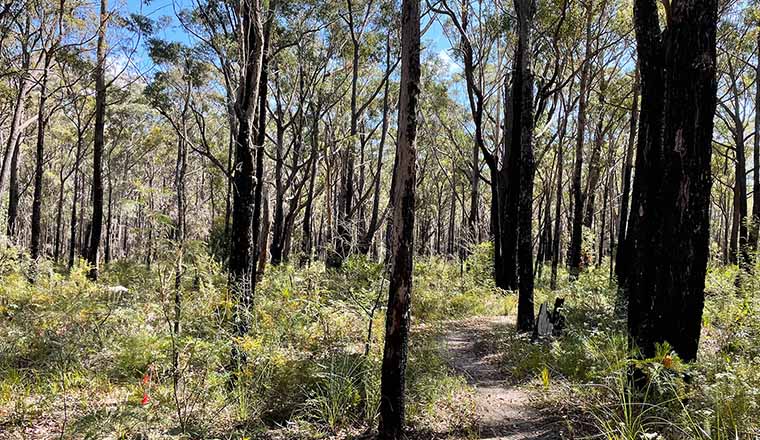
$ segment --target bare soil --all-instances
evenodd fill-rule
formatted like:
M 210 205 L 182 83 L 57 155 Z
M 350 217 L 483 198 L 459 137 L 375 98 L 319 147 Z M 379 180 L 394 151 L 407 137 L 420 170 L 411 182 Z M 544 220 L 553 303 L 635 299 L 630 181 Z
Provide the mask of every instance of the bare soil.
M 493 362 L 498 355 L 493 344 L 488 343 L 496 332 L 515 331 L 514 316 L 496 316 L 494 317 L 480 317 L 459 321 L 450 322 L 448 331 L 444 333 L 443 346 L 446 351 L 444 355 L 451 367 L 464 376 L 474 390 L 476 425 L 475 430 L 481 439 L 527 440 L 550 440 L 567 438 L 562 429 L 562 421 L 556 417 L 545 413 L 536 407 L 534 391 L 523 385 L 518 384 Z

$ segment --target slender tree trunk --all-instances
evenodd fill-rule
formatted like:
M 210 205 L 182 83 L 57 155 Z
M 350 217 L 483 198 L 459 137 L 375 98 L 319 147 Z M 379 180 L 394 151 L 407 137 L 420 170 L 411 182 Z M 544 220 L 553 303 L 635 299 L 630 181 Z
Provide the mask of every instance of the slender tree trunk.
M 388 122 L 390 91 L 389 92 L 390 80 L 386 80 L 384 85 L 383 108 L 383 113 L 380 139 L 378 147 L 378 160 L 373 184 L 374 188 L 373 199 L 369 224 L 365 235 L 359 244 L 359 252 L 366 254 L 369 250 L 373 238 L 380 226 L 379 217 L 380 192 L 381 174 L 383 162 L 384 147 L 386 140 L 388 129 Z M 386 38 L 386 77 L 390 77 L 390 71 L 392 68 L 390 58 L 391 54 L 390 43 L 390 33 Z
M 272 232 L 272 242 L 270 248 L 271 260 L 271 264 L 275 266 L 279 265 L 282 260 L 284 244 L 285 224 L 284 204 L 285 194 L 285 186 L 283 174 L 283 169 L 285 165 L 284 151 L 285 133 L 285 128 L 282 124 L 283 113 L 280 109 L 277 121 L 277 130 L 275 147 L 274 176 L 275 186 L 274 209 Z M 279 97 L 276 102 L 280 102 Z M 275 76 L 275 82 L 277 81 Z
M 594 225 L 595 204 L 596 198 L 596 192 L 600 182 L 601 174 L 601 151 L 604 143 L 603 124 L 602 117 L 600 117 L 595 128 L 594 139 L 594 143 L 588 163 L 588 170 L 586 188 L 584 195 L 584 204 L 583 226 L 592 229 Z M 600 91 L 600 94 L 605 92 Z
M 106 105 L 106 84 L 105 80 L 106 46 L 106 31 L 108 15 L 108 0 L 101 0 L 100 9 L 100 21 L 97 45 L 97 64 L 95 74 L 96 89 L 93 156 L 93 181 L 92 186 L 93 200 L 92 225 L 90 235 L 90 242 L 88 250 L 88 262 L 91 267 L 89 277 L 96 281 L 99 275 L 99 251 L 102 231 L 103 211 L 103 186 L 102 167 L 104 147 L 104 132 Z
M 583 219 L 584 197 L 582 187 L 583 148 L 585 141 L 585 136 L 587 113 L 587 105 L 590 83 L 592 44 L 591 39 L 592 7 L 590 1 L 586 6 L 586 20 L 585 53 L 580 82 L 580 92 L 577 125 L 577 137 L 572 185 L 573 199 L 573 217 L 570 248 L 568 254 L 568 269 L 571 280 L 577 279 L 581 271 L 582 259 Z
M 732 210 L 730 234 L 728 262 L 731 264 L 738 264 L 738 241 L 740 233 L 741 214 L 740 205 L 740 195 L 738 185 L 739 184 L 735 182 L 732 192 Z
M 755 108 L 753 146 L 753 196 L 752 219 L 748 237 L 749 241 L 748 246 L 754 260 L 750 265 L 753 270 L 757 262 L 759 233 L 760 229 L 760 81 L 756 81 L 755 88 Z M 757 64 L 755 67 L 755 77 L 760 79 L 760 32 L 757 32 L 756 49 Z
M 38 110 L 34 184 L 34 190 L 32 208 L 31 231 L 31 241 L 30 250 L 32 259 L 35 260 L 39 258 L 41 253 L 41 212 L 44 169 L 44 148 L 47 117 L 46 113 L 47 89 L 51 58 L 50 50 L 45 50 L 44 55 L 44 65 L 40 84 Z
M 384 353 L 382 365 L 380 399 L 379 440 L 402 440 L 405 418 L 405 376 L 410 319 L 410 309 L 412 288 L 414 223 L 415 219 L 416 157 L 417 113 L 420 88 L 420 9 L 419 0 L 402 0 L 402 51 L 398 130 L 398 140 L 391 193 L 392 213 L 391 268 L 386 324 Z
M 638 118 L 638 101 L 640 85 L 640 76 L 638 67 L 635 68 L 634 73 L 633 97 L 631 110 L 629 135 L 626 147 L 623 177 L 620 213 L 618 232 L 618 250 L 615 257 L 615 274 L 619 280 L 622 272 L 622 256 L 625 255 L 624 245 L 626 240 L 629 211 L 629 206 L 631 187 L 631 180 L 633 165 L 634 147 L 636 143 L 636 137 Z M 623 312 L 625 308 L 624 304 L 620 303 L 626 298 L 619 297 L 616 307 L 619 312 Z
M 18 92 L 13 110 L 13 114 L 5 147 L 5 152 L 0 173 L 0 194 L 2 194 L 7 176 L 9 172 L 13 172 L 11 167 L 14 155 L 18 158 L 16 153 L 23 130 L 21 126 L 24 118 L 26 100 L 30 85 L 29 77 L 30 59 L 27 40 L 21 44 L 21 50 L 22 64 L 19 79 Z M 30 27 L 31 14 L 27 14 L 25 27 L 28 32 Z
M 553 291 L 557 289 L 558 270 L 560 261 L 562 225 L 561 216 L 563 189 L 564 153 L 564 141 L 567 124 L 567 110 L 566 108 L 561 123 L 558 145 L 557 162 L 557 179 L 555 208 L 553 249 L 552 254 L 552 265 L 550 283 L 550 287 Z
M 7 236 L 16 239 L 18 231 L 17 221 L 18 217 L 18 210 L 20 194 L 19 191 L 18 172 L 19 160 L 22 137 L 17 137 L 12 156 L 10 166 L 9 196 L 8 209 Z
M 302 249 L 303 257 L 302 262 L 308 264 L 311 262 L 313 250 L 312 225 L 313 207 L 315 192 L 315 185 L 319 159 L 319 117 L 321 106 L 318 102 L 315 108 L 312 123 L 311 136 L 312 150 L 309 168 L 310 169 L 309 184 L 302 228 Z
M 56 210 L 56 219 L 54 245 L 54 259 L 57 263 L 59 261 L 61 252 L 62 236 L 63 233 L 62 228 L 63 204 L 64 200 L 65 184 L 64 171 L 62 167 L 59 174 L 59 189 Z
M 740 90 L 736 83 L 737 78 L 734 72 L 733 63 L 729 59 L 728 63 L 733 97 L 733 108 L 732 117 L 734 125 L 735 163 L 735 204 L 736 226 L 738 230 L 738 246 L 736 255 L 737 261 L 742 273 L 747 274 L 751 271 L 751 263 L 749 245 L 748 216 L 746 170 L 746 163 L 744 125 L 740 115 L 741 107 L 739 100 Z M 742 277 L 740 273 L 736 280 L 738 286 Z
M 457 203 L 456 190 L 456 172 L 455 165 L 452 160 L 452 169 L 450 182 L 451 184 L 450 202 L 449 209 L 450 207 L 448 224 L 447 243 L 447 253 L 450 258 L 454 258 L 456 251 L 455 228 L 456 230 L 456 207 Z
M 112 255 L 112 223 L 113 203 L 112 205 L 113 197 L 113 188 L 111 170 L 110 158 L 106 161 L 109 162 L 108 167 L 109 168 L 107 176 L 108 190 L 108 200 L 106 214 L 106 225 L 104 249 L 104 262 L 106 265 L 110 264 Z

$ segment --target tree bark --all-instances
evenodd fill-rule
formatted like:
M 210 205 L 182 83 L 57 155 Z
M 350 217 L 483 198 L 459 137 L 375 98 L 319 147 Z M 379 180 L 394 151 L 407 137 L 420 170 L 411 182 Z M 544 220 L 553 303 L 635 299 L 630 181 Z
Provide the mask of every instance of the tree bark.
M 260 125 L 257 133 L 256 121 L 260 106 L 260 94 L 266 89 L 262 85 L 264 55 L 263 28 L 260 14 L 261 5 L 259 0 L 244 1 L 238 13 L 240 22 L 239 39 L 243 49 L 241 76 L 235 100 L 236 121 L 238 125 L 234 146 L 233 206 L 231 216 L 230 257 L 229 265 L 230 277 L 229 283 L 237 301 L 233 318 L 235 335 L 244 336 L 249 330 L 249 312 L 253 299 L 256 263 L 253 255 L 256 245 L 253 230 L 259 223 L 254 211 L 257 187 L 262 183 L 258 178 L 258 160 L 263 156 L 262 145 L 258 141 L 264 126 Z M 240 353 L 233 353 L 233 362 L 241 361 Z M 254 150 L 256 154 L 256 166 L 254 159 Z
M 391 193 L 392 213 L 391 270 L 386 324 L 384 354 L 382 363 L 379 430 L 379 438 L 383 440 L 395 440 L 403 438 L 405 411 L 405 374 L 410 323 L 410 310 L 413 266 L 416 174 L 416 145 L 418 98 L 420 90 L 420 9 L 419 0 L 402 0 L 402 56 L 398 126 L 398 140 Z
M 625 246 L 625 271 L 621 281 L 628 298 L 628 328 L 631 343 L 639 348 L 644 357 L 654 356 L 657 343 L 668 342 L 685 362 L 696 359 L 700 333 L 706 271 L 709 252 L 709 201 L 711 186 L 711 160 L 713 121 L 716 105 L 716 52 L 717 0 L 684 0 L 673 3 L 665 33 L 660 28 L 656 0 L 635 0 L 634 19 L 642 85 L 640 125 L 629 229 Z
M 17 227 L 18 212 L 20 193 L 19 193 L 18 170 L 20 155 L 20 149 L 22 141 L 22 137 L 17 137 L 12 156 L 10 166 L 9 193 L 7 231 L 7 235 L 12 238 L 16 238 L 18 232 Z
M 366 233 L 359 243 L 359 252 L 363 254 L 367 254 L 375 234 L 380 227 L 379 215 L 380 193 L 381 174 L 383 162 L 384 148 L 388 130 L 388 122 L 390 91 L 389 92 L 390 80 L 386 80 L 384 88 L 382 121 L 381 132 L 378 148 L 378 158 L 373 185 L 374 189 L 373 199 L 369 223 L 367 227 Z M 390 33 L 388 33 L 386 40 L 386 78 L 390 77 L 390 72 L 392 68 L 390 60 L 391 53 L 390 44 Z
M 532 332 L 534 324 L 534 291 L 532 218 L 534 177 L 535 169 L 533 150 L 533 129 L 534 125 L 533 100 L 533 74 L 531 70 L 532 43 L 531 38 L 531 29 L 536 7 L 534 0 L 515 0 L 515 7 L 518 18 L 518 44 L 515 63 L 513 101 L 514 99 L 513 155 L 517 155 L 519 146 L 520 165 L 519 170 L 519 211 L 518 215 L 519 239 L 518 247 L 519 287 L 517 319 L 517 331 Z
M 88 276 L 95 281 L 99 275 L 99 250 L 101 239 L 103 216 L 103 179 L 102 172 L 104 145 L 104 132 L 106 105 L 106 89 L 105 74 L 106 52 L 106 31 L 108 15 L 108 0 L 101 0 L 100 9 L 100 21 L 97 45 L 97 64 L 95 72 L 96 92 L 93 153 L 93 180 L 92 187 L 93 201 L 92 224 L 90 234 L 90 241 L 87 258 L 91 268 Z
M 39 259 L 41 252 L 41 217 L 42 213 L 41 209 L 44 171 L 44 151 L 45 135 L 47 120 L 46 109 L 48 80 L 51 60 L 51 56 L 50 49 L 47 49 L 42 56 L 44 56 L 44 63 L 40 86 L 38 107 L 37 130 L 33 200 L 32 204 L 31 237 L 30 252 L 33 260 Z
M 620 213 L 618 232 L 618 250 L 615 257 L 615 274 L 620 280 L 622 267 L 622 257 L 625 253 L 624 247 L 627 231 L 631 186 L 631 180 L 633 165 L 634 147 L 636 143 L 636 137 L 638 118 L 638 109 L 640 82 L 640 76 L 638 66 L 634 69 L 634 82 L 632 94 L 633 94 L 630 120 L 629 125 L 629 135 L 626 147 L 625 159 L 625 163 L 623 171 L 623 178 Z M 617 309 L 622 312 L 625 308 L 621 304 L 617 304 Z M 621 301 L 625 298 L 617 298 Z

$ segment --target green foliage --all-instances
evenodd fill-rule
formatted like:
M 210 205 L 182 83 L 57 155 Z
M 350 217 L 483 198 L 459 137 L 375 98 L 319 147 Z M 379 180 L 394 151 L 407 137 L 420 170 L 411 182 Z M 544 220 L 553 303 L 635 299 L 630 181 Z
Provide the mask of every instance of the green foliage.
M 555 295 L 566 297 L 567 328 L 563 336 L 551 342 L 534 344 L 515 334 L 503 334 L 498 342 L 503 345 L 502 363 L 519 380 L 535 379 L 546 388 L 547 371 L 558 382 L 547 395 L 554 405 L 590 408 L 590 421 L 601 438 L 635 440 L 662 438 L 706 439 L 750 438 L 757 433 L 760 397 L 759 354 L 756 343 L 760 300 L 751 286 L 758 282 L 756 276 L 745 279 L 738 293 L 735 284 L 737 268 L 716 268 L 708 273 L 706 287 L 707 297 L 703 319 L 703 332 L 698 363 L 684 364 L 666 343 L 659 346 L 654 358 L 639 360 L 629 349 L 623 326 L 615 320 L 613 312 L 617 287 L 608 281 L 607 268 L 601 267 L 585 272 L 575 283 L 563 286 L 557 292 L 537 291 L 537 302 L 552 300 Z M 636 386 L 631 385 L 632 377 L 637 377 Z
M 32 265 L 24 253 L 7 247 L 0 256 L 0 313 L 7 324 L 0 328 L 0 405 L 8 432 L 16 432 L 46 416 L 62 418 L 67 413 L 67 433 L 95 437 L 105 434 L 128 437 L 144 433 L 175 432 L 201 438 L 219 434 L 243 437 L 280 426 L 292 437 L 340 436 L 375 425 L 378 405 L 387 283 L 384 265 L 359 257 L 349 257 L 341 271 L 327 270 L 321 262 L 300 268 L 285 264 L 269 268 L 257 286 L 251 331 L 241 339 L 231 336 L 230 318 L 233 304 L 221 265 L 201 243 L 187 242 L 181 273 L 181 331 L 175 335 L 171 329 L 177 249 L 169 240 L 156 242 L 156 259 L 149 269 L 141 264 L 118 262 L 106 267 L 99 285 L 88 280 L 86 263 L 78 263 L 69 274 L 58 273 L 48 261 Z M 578 407 L 600 435 L 608 439 L 675 438 L 720 439 L 751 437 L 760 416 L 760 352 L 755 342 L 760 334 L 756 277 L 747 278 L 737 291 L 735 269 L 713 269 L 708 276 L 703 337 L 698 363 L 684 365 L 665 343 L 651 359 L 633 361 L 622 327 L 613 314 L 617 288 L 608 278 L 607 267 L 589 269 L 572 285 L 561 273 L 559 291 L 547 290 L 548 269 L 537 283 L 536 304 L 564 296 L 567 326 L 562 337 L 538 344 L 510 330 L 499 331 L 490 342 L 500 348 L 499 363 L 515 381 L 532 381 L 545 393 L 548 404 Z M 480 245 L 463 265 L 439 258 L 417 258 L 412 306 L 413 332 L 410 341 L 407 375 L 407 415 L 412 427 L 424 430 L 446 426 L 473 427 L 474 410 L 464 378 L 452 372 L 441 352 L 440 338 L 448 320 L 515 311 L 515 296 L 492 288 L 490 246 Z M 229 367 L 233 345 L 244 351 L 246 361 L 238 371 Z M 629 386 L 631 369 L 637 370 L 645 386 L 635 389 Z M 178 352 L 179 381 L 173 385 L 172 350 Z M 150 403 L 141 406 L 144 391 L 150 395 Z M 146 373 L 150 373 L 149 385 L 141 384 Z M 128 291 L 108 288 L 125 285 Z
M 4 247 L 1 257 L 0 312 L 8 324 L 0 328 L 0 411 L 10 415 L 8 429 L 14 433 L 46 414 L 68 418 L 67 431 L 88 436 L 110 435 L 124 437 L 169 430 L 203 438 L 213 432 L 238 433 L 243 436 L 279 425 L 317 433 L 338 433 L 376 424 L 383 343 L 384 311 L 388 285 L 382 265 L 358 256 L 349 258 L 340 271 L 328 271 L 321 262 L 302 268 L 285 265 L 269 268 L 258 284 L 250 332 L 242 338 L 232 337 L 230 319 L 233 305 L 220 262 L 201 244 L 190 241 L 184 246 L 180 280 L 181 317 L 179 334 L 172 331 L 178 250 L 171 240 L 157 240 L 154 244 L 155 261 L 150 266 L 122 261 L 107 265 L 98 284 L 87 280 L 88 265 L 80 262 L 68 273 L 59 273 L 45 260 L 33 266 L 23 252 Z M 459 268 L 443 259 L 418 260 L 413 313 L 416 324 L 429 324 L 475 314 L 499 312 L 505 297 L 491 291 L 479 276 L 483 269 L 460 273 Z M 433 426 L 442 412 L 463 420 L 473 414 L 457 399 L 466 392 L 466 384 L 445 366 L 434 325 L 412 338 L 407 376 L 409 415 L 415 426 Z M 229 369 L 233 344 L 243 351 L 246 361 L 237 371 Z M 172 355 L 176 350 L 179 373 L 174 372 Z M 29 282 L 31 270 L 36 274 L 36 283 Z M 149 396 L 149 402 L 142 406 L 143 392 Z M 479 267 L 475 256 L 469 267 Z M 149 373 L 149 384 L 142 382 Z

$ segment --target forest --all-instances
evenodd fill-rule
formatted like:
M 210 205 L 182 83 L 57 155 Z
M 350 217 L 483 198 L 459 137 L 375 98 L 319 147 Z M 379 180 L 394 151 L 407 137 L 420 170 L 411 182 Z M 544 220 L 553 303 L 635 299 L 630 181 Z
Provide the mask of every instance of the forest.
M 0 439 L 267 439 L 751 440 L 760 438 L 760 2 L 754 0 L 0 0 Z

